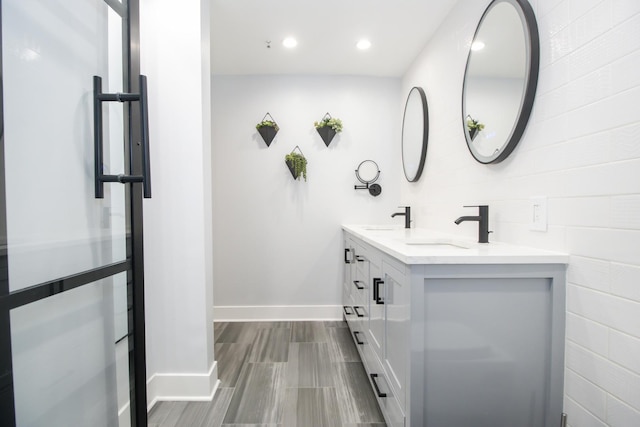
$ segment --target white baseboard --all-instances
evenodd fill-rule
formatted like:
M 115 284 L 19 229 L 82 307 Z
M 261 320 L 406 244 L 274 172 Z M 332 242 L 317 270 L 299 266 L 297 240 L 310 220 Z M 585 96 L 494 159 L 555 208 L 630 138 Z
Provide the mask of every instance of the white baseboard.
M 151 376 L 147 382 L 147 395 L 148 405 L 147 409 L 150 410 L 159 401 L 211 401 L 219 385 L 217 370 L 217 362 L 214 361 L 208 373 L 202 374 L 175 374 L 157 373 Z
M 342 306 L 338 305 L 315 305 L 313 306 L 214 306 L 214 317 L 215 321 L 308 321 L 312 320 L 321 321 L 333 321 L 342 319 Z
M 131 425 L 130 410 L 130 402 L 128 401 L 127 400 L 126 404 L 121 407 L 118 414 L 119 416 L 119 427 L 126 427 Z

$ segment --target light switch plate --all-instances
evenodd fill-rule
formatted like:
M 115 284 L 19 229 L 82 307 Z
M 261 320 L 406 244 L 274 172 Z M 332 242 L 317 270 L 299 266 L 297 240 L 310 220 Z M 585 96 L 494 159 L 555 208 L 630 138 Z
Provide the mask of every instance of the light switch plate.
M 529 229 L 535 231 L 541 231 L 546 232 L 548 224 L 547 223 L 547 197 L 536 196 L 538 197 L 530 197 L 530 224 Z

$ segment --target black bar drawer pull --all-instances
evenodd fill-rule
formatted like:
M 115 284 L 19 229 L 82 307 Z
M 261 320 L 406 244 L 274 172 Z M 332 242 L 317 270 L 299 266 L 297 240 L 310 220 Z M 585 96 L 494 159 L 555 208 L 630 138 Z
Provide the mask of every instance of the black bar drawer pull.
M 147 96 L 147 85 L 146 76 L 139 75 L 139 93 L 102 93 L 102 79 L 98 76 L 93 76 L 94 132 L 94 150 L 95 198 L 104 198 L 104 182 L 132 183 L 143 182 L 144 198 L 151 198 L 150 164 L 149 147 L 148 107 Z M 142 175 L 105 175 L 103 168 L 103 135 L 102 102 L 132 102 L 139 101 L 141 124 L 141 135 L 142 165 Z M 131 163 L 128 169 L 133 170 Z M 131 141 L 132 147 L 135 142 Z
M 359 290 L 362 290 L 366 288 L 363 286 L 358 285 L 362 283 L 362 282 L 358 280 L 354 280 L 353 283 L 355 287 Z
M 363 307 L 355 306 L 354 305 L 353 310 L 354 310 L 356 315 L 360 318 L 364 317 L 364 314 L 362 314 L 357 310 L 359 309 L 363 309 Z
M 370 373 L 371 380 L 375 389 L 377 396 L 381 398 L 386 397 L 387 397 L 387 394 L 380 391 L 379 387 L 377 383 L 376 379 L 378 376 L 378 374 L 372 373 L 371 375 Z
M 364 257 L 357 255 L 356 254 L 355 258 L 357 262 L 364 262 L 366 259 Z
M 383 280 L 379 278 L 374 278 L 373 281 L 373 299 L 376 303 L 377 304 L 384 304 L 384 300 L 381 298 L 380 294 L 379 285 L 381 284 L 385 284 Z
M 355 340 L 358 345 L 363 345 L 366 343 L 364 342 L 359 340 L 358 336 L 359 336 L 361 332 L 357 331 L 355 331 L 353 332 L 354 338 Z
M 347 315 L 349 316 L 354 314 L 353 310 L 352 312 L 352 307 L 348 306 L 344 306 L 343 308 L 345 315 Z M 346 310 L 350 310 L 350 312 L 348 311 Z
M 350 249 L 349 248 L 345 248 L 344 251 L 344 260 L 345 264 L 349 264 L 350 262 L 348 255 L 349 255 L 350 251 Z

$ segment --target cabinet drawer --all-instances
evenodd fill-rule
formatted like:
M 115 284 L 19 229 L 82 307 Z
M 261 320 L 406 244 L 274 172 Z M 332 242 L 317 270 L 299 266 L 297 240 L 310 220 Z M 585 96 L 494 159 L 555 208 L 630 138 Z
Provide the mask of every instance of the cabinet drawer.
M 381 371 L 378 373 L 373 372 L 368 374 L 375 395 L 388 427 L 405 427 L 405 418 L 403 409 L 393 393 L 385 375 Z
M 405 419 L 403 407 L 396 397 L 393 390 L 390 385 L 388 378 L 384 372 L 382 364 L 373 349 L 370 345 L 364 345 L 362 355 L 363 363 L 375 395 L 388 427 L 404 427 Z

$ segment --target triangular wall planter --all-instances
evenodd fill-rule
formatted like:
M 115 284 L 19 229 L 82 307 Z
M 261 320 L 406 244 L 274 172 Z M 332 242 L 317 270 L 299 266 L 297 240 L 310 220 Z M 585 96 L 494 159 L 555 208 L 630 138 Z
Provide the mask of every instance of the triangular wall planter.
M 293 166 L 292 162 L 284 160 L 291 173 L 294 179 L 296 179 L 295 171 Z
M 328 126 L 323 126 L 325 127 L 317 128 L 317 132 L 319 133 L 325 144 L 328 147 L 332 141 L 336 134 L 335 130 Z
M 263 126 L 258 129 L 258 131 L 262 137 L 268 148 L 275 137 L 278 131 L 274 128 L 270 126 Z
M 293 178 L 299 180 L 302 178 L 306 181 L 307 180 L 306 175 L 306 166 L 307 162 L 306 158 L 299 147 L 300 146 L 296 146 L 289 155 L 285 156 L 285 162 Z M 297 154 L 297 157 L 304 159 L 304 164 L 299 172 L 300 172 L 298 176 L 296 176 L 295 162 L 287 158 L 292 154 Z M 298 153 L 295 153 L 297 149 Z
M 477 127 L 469 130 L 469 135 L 472 142 L 476 137 L 478 132 L 478 131 Z

